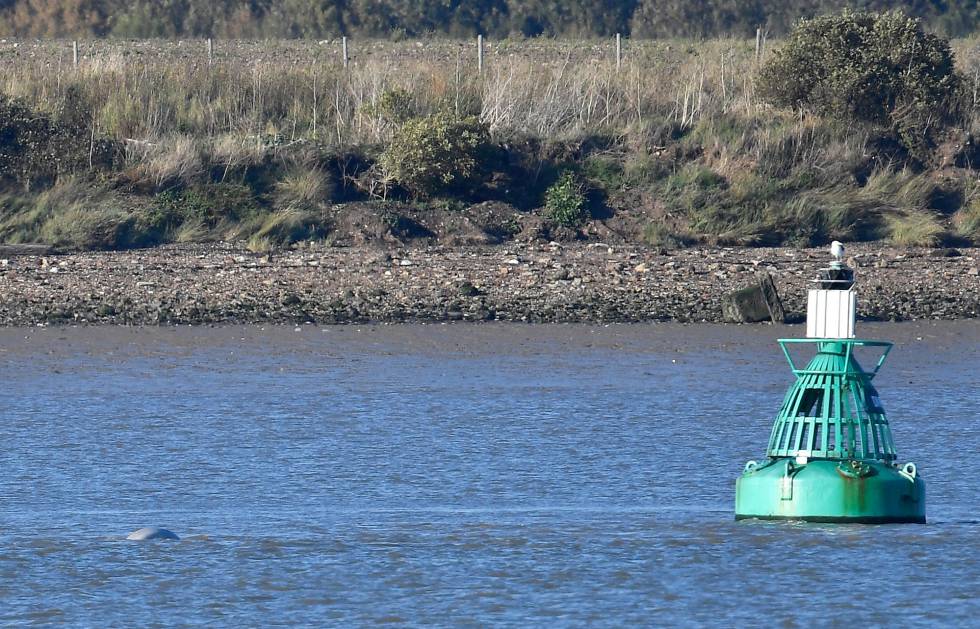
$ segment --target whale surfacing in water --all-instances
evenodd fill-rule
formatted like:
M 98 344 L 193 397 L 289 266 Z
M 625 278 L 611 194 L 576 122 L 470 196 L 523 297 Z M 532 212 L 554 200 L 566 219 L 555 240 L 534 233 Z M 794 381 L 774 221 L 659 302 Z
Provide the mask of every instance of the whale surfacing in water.
M 129 534 L 126 539 L 134 541 L 161 540 L 180 540 L 176 534 L 169 530 L 157 527 L 144 527 Z

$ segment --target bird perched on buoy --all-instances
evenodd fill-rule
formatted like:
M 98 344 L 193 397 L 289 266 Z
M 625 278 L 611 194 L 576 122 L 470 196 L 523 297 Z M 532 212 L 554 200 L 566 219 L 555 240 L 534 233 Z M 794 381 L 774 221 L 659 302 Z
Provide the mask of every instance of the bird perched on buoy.
M 845 249 L 843 245 L 840 241 L 835 240 L 831 244 L 831 253 L 838 262 L 842 261 Z

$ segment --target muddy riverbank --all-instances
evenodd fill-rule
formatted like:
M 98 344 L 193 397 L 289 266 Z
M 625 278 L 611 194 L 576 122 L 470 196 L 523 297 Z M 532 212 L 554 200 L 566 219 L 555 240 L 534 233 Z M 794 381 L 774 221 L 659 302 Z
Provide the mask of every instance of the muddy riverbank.
M 807 282 L 827 260 L 826 249 L 758 248 L 699 248 L 671 251 L 597 243 L 532 243 L 505 247 L 374 249 L 329 247 L 257 254 L 233 245 L 179 245 L 123 252 L 14 256 L 0 259 L 0 325 L 99 323 L 134 325 L 230 323 L 339 323 L 466 320 L 504 320 L 541 322 L 722 321 L 720 301 L 725 292 L 754 283 L 761 272 L 772 274 L 787 312 L 798 316 L 804 311 Z M 849 260 L 858 272 L 861 316 L 883 320 L 980 318 L 980 249 L 910 249 L 856 243 L 848 247 Z

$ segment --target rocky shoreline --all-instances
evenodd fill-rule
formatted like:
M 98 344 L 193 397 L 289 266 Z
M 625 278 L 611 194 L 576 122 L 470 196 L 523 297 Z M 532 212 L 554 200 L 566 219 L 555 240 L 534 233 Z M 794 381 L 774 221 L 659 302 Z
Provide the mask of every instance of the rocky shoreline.
M 146 325 L 252 323 L 346 323 L 426 321 L 631 322 L 647 321 L 722 322 L 721 299 L 727 292 L 758 282 L 759 273 L 768 272 L 774 278 L 787 313 L 799 317 L 804 310 L 808 281 L 828 260 L 827 249 L 759 248 L 696 248 L 672 251 L 597 243 L 540 243 L 474 247 L 427 247 L 396 249 L 319 247 L 260 254 L 230 244 L 176 245 L 133 251 L 13 256 L 0 259 L 0 326 L 99 324 Z M 980 249 L 905 249 L 871 243 L 848 245 L 849 262 L 857 270 L 861 317 L 881 320 L 980 318 Z

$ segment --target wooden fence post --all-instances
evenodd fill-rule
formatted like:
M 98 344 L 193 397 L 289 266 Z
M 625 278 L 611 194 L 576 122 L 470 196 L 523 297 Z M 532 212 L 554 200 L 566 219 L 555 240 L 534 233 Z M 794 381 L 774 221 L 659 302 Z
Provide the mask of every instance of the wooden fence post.
M 349 60 L 348 41 L 346 36 L 342 36 L 342 56 L 343 66 L 346 70 L 349 66 Z
M 620 71 L 622 63 L 622 53 L 621 34 L 617 32 L 616 37 L 616 66 L 617 72 Z
M 483 34 L 479 34 L 477 40 L 477 52 L 478 72 L 482 74 L 484 63 Z
M 79 51 L 78 44 L 77 40 L 72 42 L 73 61 L 73 65 L 77 68 L 79 61 Z
M 212 38 L 207 38 L 207 53 L 208 65 L 211 66 L 213 61 L 213 43 Z

